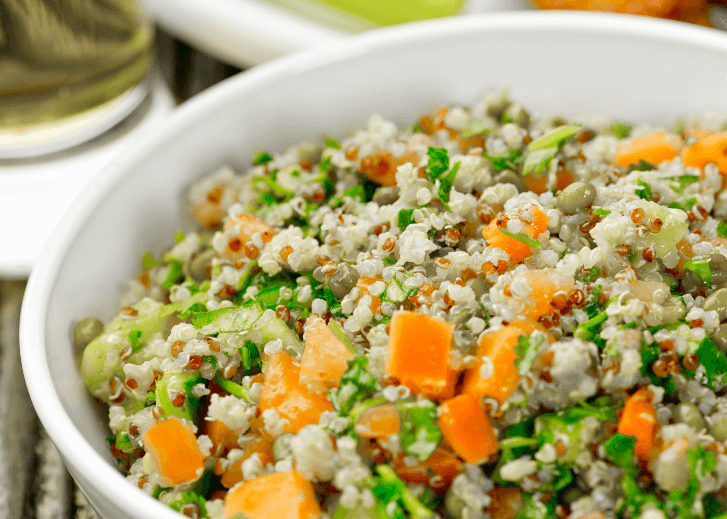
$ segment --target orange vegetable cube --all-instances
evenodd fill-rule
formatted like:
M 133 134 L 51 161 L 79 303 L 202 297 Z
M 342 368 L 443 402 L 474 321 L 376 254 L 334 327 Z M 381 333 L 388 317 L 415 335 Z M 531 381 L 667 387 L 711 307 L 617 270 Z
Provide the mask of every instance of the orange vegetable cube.
M 727 132 L 721 132 L 702 136 L 697 141 L 690 145 L 683 148 L 680 154 L 685 167 L 693 167 L 703 169 L 707 164 L 712 163 L 716 164 L 721 174 L 727 175 Z
M 450 350 L 453 338 L 454 326 L 446 321 L 419 313 L 401 311 L 395 313 L 391 321 L 388 353 L 385 371 L 387 375 L 394 377 L 411 390 L 435 399 L 444 399 L 453 396 L 455 383 L 456 372 L 449 367 Z
M 283 431 L 296 433 L 304 426 L 310 424 L 317 424 L 322 413 L 334 409 L 325 394 L 312 393 L 305 384 L 299 381 L 300 365 L 288 354 L 281 351 L 269 355 L 265 365 L 263 387 L 260 398 L 260 408 L 262 412 L 271 409 L 276 409 L 281 418 L 289 421 Z
M 566 293 L 571 291 L 574 286 L 574 279 L 564 277 L 557 275 L 555 269 L 551 268 L 546 268 L 542 269 L 533 269 L 525 271 L 522 275 L 527 280 L 531 290 L 529 297 L 524 302 L 524 307 L 518 309 L 519 314 L 524 316 L 532 320 L 536 320 L 541 317 L 552 313 L 555 309 L 551 303 L 555 294 L 562 291 Z
M 520 219 L 522 224 L 520 232 L 529 237 L 535 239 L 547 228 L 548 222 L 547 215 L 535 205 L 532 204 L 513 213 L 499 217 L 488 224 L 482 232 L 483 236 L 489 245 L 503 250 L 509 255 L 511 260 L 517 262 L 521 261 L 531 254 L 531 246 L 506 234 L 499 229 L 502 228 L 507 229 L 507 224 L 510 219 Z
M 316 519 L 321 513 L 312 484 L 295 470 L 290 472 L 274 473 L 259 476 L 228 492 L 225 499 L 224 515 L 225 519 L 230 519 L 241 517 L 248 519 Z
M 371 295 L 368 288 L 377 281 L 383 281 L 383 278 L 379 276 L 375 277 L 361 276 L 358 280 L 356 286 L 359 289 L 361 293 L 357 301 L 361 299 L 364 295 L 368 295 L 372 298 L 372 302 L 370 308 L 374 315 L 381 315 L 381 301 L 380 297 Z
M 481 336 L 478 346 L 477 358 L 487 356 L 492 362 L 492 373 L 484 377 L 481 371 L 482 361 L 478 361 L 476 365 L 468 369 L 465 373 L 461 390 L 479 397 L 487 396 L 496 399 L 501 405 L 516 390 L 520 377 L 514 362 L 518 357 L 515 348 L 521 335 L 528 335 L 537 330 L 545 333 L 552 344 L 553 340 L 547 333 L 546 329 L 538 323 L 528 320 L 516 320 L 494 332 L 487 333 Z
M 489 420 L 480 404 L 479 397 L 471 394 L 462 394 L 442 403 L 440 407 L 440 415 L 438 424 L 444 438 L 454 451 L 468 463 L 480 464 L 487 460 L 490 456 L 498 451 L 498 441 L 493 428 Z
M 385 438 L 393 434 L 398 434 L 400 430 L 400 415 L 396 406 L 390 403 L 377 406 L 367 410 L 363 413 L 355 427 L 356 434 L 365 438 Z
M 241 457 L 232 464 L 222 476 L 221 482 L 224 487 L 229 489 L 239 482 L 243 480 L 242 467 L 243 462 L 250 458 L 253 454 L 257 453 L 263 466 L 274 462 L 272 450 L 272 444 L 263 437 L 258 437 L 246 446 Z
M 164 486 L 173 487 L 195 482 L 204 473 L 204 458 L 198 447 L 197 440 L 191 424 L 173 416 L 167 419 L 157 422 L 142 434 L 142 441 L 146 452 L 150 454 L 152 463 L 164 482 Z
M 311 315 L 307 320 L 304 333 L 305 347 L 301 360 L 300 374 L 302 382 L 311 385 L 313 389 L 319 392 L 339 386 L 341 377 L 347 368 L 347 361 L 353 358 L 353 354 L 333 332 L 322 318 L 316 315 Z
M 398 476 L 407 483 L 429 485 L 440 496 L 448 490 L 456 476 L 461 473 L 464 465 L 463 461 L 453 453 L 439 446 L 425 461 L 419 461 L 413 465 L 408 464 L 404 461 L 405 457 L 402 453 L 392 460 L 392 467 Z
M 657 428 L 656 411 L 655 407 L 651 401 L 651 392 L 645 388 L 641 388 L 628 398 L 623 409 L 619 422 L 617 431 L 623 435 L 635 437 L 637 440 L 634 447 L 634 453 L 637 458 L 646 460 L 649 456 L 653 446 Z
M 238 434 L 225 425 L 224 423 L 218 420 L 204 420 L 204 429 L 205 433 L 210 439 L 215 448 L 219 447 L 223 451 L 235 448 L 239 448 L 237 441 L 238 439 Z
M 633 164 L 638 164 L 639 160 L 643 160 L 652 164 L 657 165 L 664 161 L 669 161 L 675 158 L 681 145 L 681 141 L 678 137 L 672 136 L 668 136 L 663 132 L 656 132 L 631 139 L 621 144 L 618 148 L 613 160 L 618 166 L 627 167 Z
M 227 219 L 224 225 L 225 230 L 239 223 L 240 229 L 239 239 L 242 244 L 248 242 L 255 233 L 260 233 L 264 243 L 269 242 L 276 233 L 275 229 L 256 216 L 251 213 L 240 213 L 236 217 Z

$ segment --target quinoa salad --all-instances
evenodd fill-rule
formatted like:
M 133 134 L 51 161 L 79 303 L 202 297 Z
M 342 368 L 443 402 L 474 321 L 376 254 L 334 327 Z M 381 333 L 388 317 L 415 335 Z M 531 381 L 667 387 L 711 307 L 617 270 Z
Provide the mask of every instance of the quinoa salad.
M 190 187 L 185 195 L 198 228 L 178 232 L 164 251 L 146 252 L 113 320 L 106 325 L 91 316 L 75 324 L 73 341 L 82 353 L 81 371 L 91 395 L 108 406 L 109 448 L 130 483 L 188 517 L 216 519 L 348 519 L 727 518 L 727 262 L 727 131 L 718 118 L 685 119 L 665 127 L 595 118 L 579 120 L 535 114 L 502 92 L 486 94 L 472 107 L 443 106 L 402 128 L 378 115 L 347 136 L 320 136 L 285 150 L 260 150 L 245 169 L 220 168 Z

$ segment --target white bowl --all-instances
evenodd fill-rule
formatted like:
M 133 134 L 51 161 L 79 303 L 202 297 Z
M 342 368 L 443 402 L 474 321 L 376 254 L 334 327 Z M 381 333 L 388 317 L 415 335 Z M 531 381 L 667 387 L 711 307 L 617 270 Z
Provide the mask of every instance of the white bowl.
M 85 391 L 73 352 L 71 331 L 75 322 L 90 315 L 107 320 L 115 313 L 124 282 L 138 274 L 142 252 L 159 250 L 182 225 L 184 187 L 222 163 L 245 164 L 257 148 L 280 150 L 295 142 L 324 135 L 341 135 L 363 124 L 374 111 L 403 124 L 444 102 L 474 103 L 485 89 L 509 88 L 513 97 L 542 114 L 601 115 L 634 121 L 669 123 L 683 114 L 727 113 L 727 40 L 722 33 L 685 24 L 641 18 L 585 13 L 531 12 L 468 17 L 401 26 L 363 35 L 329 48 L 320 48 L 267 64 L 226 81 L 181 107 L 164 128 L 92 181 L 53 234 L 31 276 L 22 310 L 20 335 L 23 367 L 30 394 L 43 424 L 90 503 L 105 518 L 174 518 L 179 516 L 126 481 L 116 469 L 104 438 L 109 434 L 99 408 Z
M 151 17 L 166 30 L 190 44 L 222 60 L 243 68 L 259 64 L 292 52 L 341 39 L 374 27 L 373 23 L 358 19 L 316 1 L 299 0 L 186 0 L 143 0 Z M 467 0 L 461 10 L 462 14 L 529 9 L 528 0 Z

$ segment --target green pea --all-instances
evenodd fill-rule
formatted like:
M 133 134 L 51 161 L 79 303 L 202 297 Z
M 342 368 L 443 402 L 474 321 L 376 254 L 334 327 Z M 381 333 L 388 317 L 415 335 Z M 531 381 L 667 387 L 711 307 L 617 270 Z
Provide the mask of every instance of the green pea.
M 507 183 L 515 185 L 519 192 L 523 192 L 527 191 L 522 179 L 518 174 L 511 170 L 507 169 L 502 171 L 499 176 L 495 180 L 499 183 Z
M 721 288 L 709 295 L 704 301 L 702 307 L 706 311 L 717 311 L 721 322 L 727 319 L 727 288 Z
M 715 285 L 719 285 L 727 282 L 727 258 L 721 254 L 714 254 L 710 256 L 709 266 L 713 277 L 712 282 Z
M 376 189 L 374 194 L 372 200 L 380 206 L 393 204 L 395 202 L 399 199 L 399 188 L 396 186 L 383 186 Z
M 693 403 L 683 402 L 676 406 L 674 416 L 677 421 L 689 425 L 697 431 L 700 431 L 706 427 L 706 424 L 701 413 Z
M 484 281 L 478 278 L 473 278 L 465 282 L 466 286 L 473 290 L 476 300 L 480 301 L 480 299 L 487 291 L 487 287 Z
M 202 252 L 193 258 L 189 264 L 189 274 L 196 283 L 201 283 L 206 280 L 211 278 L 207 268 L 209 266 L 212 259 L 216 254 L 214 249 L 209 249 Z
M 597 195 L 597 188 L 588 182 L 573 182 L 560 192 L 557 198 L 556 204 L 559 210 L 566 214 L 575 214 L 582 211 L 594 201 Z
M 79 350 L 82 349 L 103 332 L 104 326 L 100 320 L 90 317 L 79 322 L 74 329 L 74 344 Z
M 356 285 L 360 276 L 357 270 L 351 265 L 346 263 L 342 263 L 337 266 L 336 271 L 329 276 L 326 276 L 325 281 L 326 286 L 331 289 L 335 296 L 341 299 L 347 295 Z
M 723 323 L 712 333 L 711 339 L 715 344 L 719 348 L 723 351 L 727 352 L 727 323 Z
M 727 414 L 723 414 L 714 420 L 712 425 L 709 429 L 709 433 L 715 440 L 719 441 L 723 441 L 727 440 Z

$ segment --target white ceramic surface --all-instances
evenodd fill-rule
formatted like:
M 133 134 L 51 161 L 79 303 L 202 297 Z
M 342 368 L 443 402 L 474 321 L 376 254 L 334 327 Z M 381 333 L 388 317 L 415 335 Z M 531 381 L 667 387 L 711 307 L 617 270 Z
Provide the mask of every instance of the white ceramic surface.
M 182 106 L 161 131 L 156 132 L 91 182 L 52 235 L 28 284 L 21 319 L 21 351 L 26 381 L 40 419 L 91 502 L 105 519 L 174 518 L 178 516 L 132 486 L 116 470 L 104 438 L 109 434 L 80 379 L 70 338 L 73 324 L 89 314 L 107 320 L 114 314 L 125 280 L 138 275 L 141 253 L 168 245 L 184 211 L 182 196 L 187 185 L 224 162 L 247 163 L 256 148 L 280 150 L 301 139 L 343 134 L 363 124 L 374 111 L 405 125 L 442 102 L 474 103 L 484 90 L 508 87 L 514 97 L 531 109 L 547 114 L 596 115 L 656 123 L 670 123 L 681 115 L 716 111 L 727 115 L 727 40 L 721 32 L 666 21 L 584 13 L 499 13 L 416 24 L 365 34 L 327 49 L 317 49 L 269 63 L 228 80 Z
M 259 64 L 280 56 L 317 45 L 330 43 L 365 29 L 373 25 L 330 13 L 320 12 L 315 16 L 306 16 L 277 4 L 295 5 L 298 0 L 205 0 L 144 0 L 153 19 L 165 29 L 177 37 L 219 59 L 243 68 Z M 527 0 L 469 0 L 463 7 L 463 13 L 476 13 L 528 9 Z
M 157 125 L 161 124 L 176 106 L 172 94 L 161 78 L 155 75 L 151 80 L 150 92 L 141 113 L 133 115 L 109 134 L 69 152 L 33 161 L 0 162 L 0 222 L 9 222 L 0 228 L 0 279 L 27 279 L 41 252 L 44 243 L 64 214 L 89 180 L 137 139 L 142 139 Z

